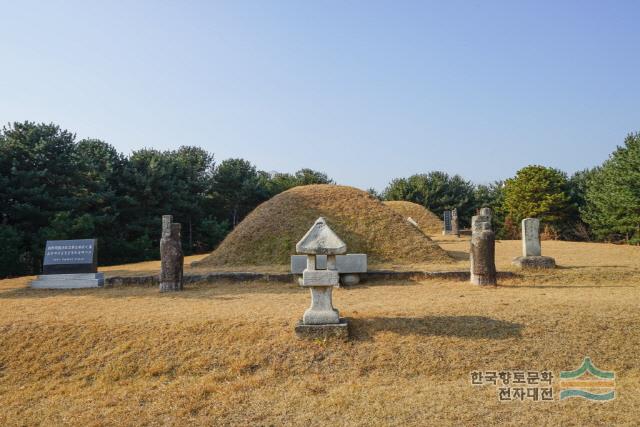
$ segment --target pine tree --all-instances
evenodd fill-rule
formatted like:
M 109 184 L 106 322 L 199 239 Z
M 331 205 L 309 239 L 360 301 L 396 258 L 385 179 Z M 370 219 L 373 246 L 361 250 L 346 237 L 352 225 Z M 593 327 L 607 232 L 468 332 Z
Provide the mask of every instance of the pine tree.
M 544 223 L 560 229 L 565 228 L 576 211 L 575 205 L 571 202 L 568 191 L 566 174 L 556 169 L 536 165 L 532 165 L 519 170 L 514 178 L 506 180 L 504 190 L 504 209 L 507 215 L 515 224 L 519 224 L 522 219 L 530 217 L 538 218 Z
M 617 240 L 622 239 L 634 243 L 640 242 L 640 133 L 635 133 L 627 136 L 622 147 L 618 147 L 604 164 L 593 173 L 588 180 L 586 194 L 586 205 L 582 212 L 583 218 L 590 226 L 594 234 L 599 238 Z

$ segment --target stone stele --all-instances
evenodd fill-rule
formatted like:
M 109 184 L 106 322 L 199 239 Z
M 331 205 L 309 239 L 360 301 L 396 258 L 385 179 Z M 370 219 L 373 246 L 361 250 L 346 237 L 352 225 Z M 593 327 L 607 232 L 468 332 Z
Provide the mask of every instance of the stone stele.
M 522 220 L 521 224 L 522 232 L 522 257 L 537 256 L 541 256 L 541 247 L 539 233 L 540 221 L 536 218 L 527 218 Z
M 459 229 L 459 224 L 457 212 L 457 208 L 454 208 L 451 212 L 451 234 L 455 235 L 459 237 L 460 234 Z
M 307 267 L 303 272 L 302 286 L 310 288 L 311 298 L 311 305 L 305 312 L 301 321 L 296 325 L 295 332 L 299 338 L 324 338 L 335 337 L 344 339 L 348 338 L 348 324 L 346 320 L 339 317 L 339 311 L 332 306 L 332 293 L 333 287 L 339 284 L 339 274 L 336 267 L 336 255 L 346 253 L 346 245 L 330 228 L 321 216 L 301 240 L 297 243 L 296 248 L 298 252 L 307 255 Z M 327 255 L 326 270 L 316 270 L 316 255 Z
M 513 259 L 512 264 L 518 267 L 528 269 L 546 269 L 555 268 L 556 264 L 554 258 L 541 255 L 541 245 L 539 236 L 540 222 L 538 218 L 527 218 L 522 220 L 521 226 L 522 230 L 522 250 L 523 256 L 519 257 Z
M 172 222 L 172 215 L 164 215 L 162 218 L 162 235 L 160 243 L 161 264 L 160 283 L 160 292 L 181 291 L 183 288 L 183 272 L 184 258 L 181 243 L 181 224 Z

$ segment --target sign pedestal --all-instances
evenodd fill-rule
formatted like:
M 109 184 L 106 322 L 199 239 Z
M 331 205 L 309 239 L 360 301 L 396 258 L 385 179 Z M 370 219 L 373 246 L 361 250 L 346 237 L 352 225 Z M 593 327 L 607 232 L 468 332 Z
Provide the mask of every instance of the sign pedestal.
M 67 289 L 90 288 L 96 288 L 104 286 L 104 273 L 86 273 L 84 274 L 60 274 L 40 275 L 36 280 L 32 281 L 30 286 L 33 288 L 42 289 Z

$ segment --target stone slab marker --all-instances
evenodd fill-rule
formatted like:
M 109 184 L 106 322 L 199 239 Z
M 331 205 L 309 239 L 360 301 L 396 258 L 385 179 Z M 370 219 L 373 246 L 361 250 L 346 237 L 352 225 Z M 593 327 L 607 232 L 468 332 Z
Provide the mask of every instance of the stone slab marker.
M 495 235 L 491 227 L 491 217 L 489 208 L 482 208 L 486 210 L 480 212 L 490 215 L 478 215 L 472 217 L 472 233 L 470 253 L 470 282 L 477 285 L 497 285 L 495 261 Z
M 443 230 L 442 235 L 447 235 L 451 233 L 451 211 L 447 210 L 443 212 Z
M 455 235 L 459 237 L 460 233 L 459 232 L 459 224 L 457 212 L 457 208 L 454 208 L 451 212 L 451 234 Z
M 171 215 L 163 215 L 162 220 L 162 235 L 160 243 L 161 264 L 160 283 L 160 292 L 181 291 L 183 288 L 183 272 L 184 258 L 181 243 L 181 224 L 172 222 L 173 218 Z
M 346 245 L 328 226 L 324 218 L 320 217 L 300 241 L 296 244 L 296 252 L 307 255 L 307 267 L 303 272 L 303 278 L 301 286 L 310 288 L 311 305 L 304 313 L 302 320 L 296 325 L 295 332 L 299 338 L 322 338 L 335 337 L 344 339 L 348 338 L 348 324 L 346 319 L 340 318 L 338 310 L 332 306 L 332 288 L 339 285 L 339 274 L 336 267 L 336 255 L 347 253 Z M 316 259 L 317 255 L 327 255 L 326 270 L 316 270 Z
M 539 236 L 540 222 L 538 218 L 527 218 L 522 220 L 521 226 L 522 230 L 522 256 L 515 258 L 512 262 L 512 264 L 522 268 L 555 268 L 555 258 L 542 256 L 541 251 L 541 245 Z
M 523 252 L 522 256 L 526 257 L 529 256 L 541 256 L 541 248 L 539 234 L 540 221 L 536 218 L 527 218 L 522 220 L 522 246 Z

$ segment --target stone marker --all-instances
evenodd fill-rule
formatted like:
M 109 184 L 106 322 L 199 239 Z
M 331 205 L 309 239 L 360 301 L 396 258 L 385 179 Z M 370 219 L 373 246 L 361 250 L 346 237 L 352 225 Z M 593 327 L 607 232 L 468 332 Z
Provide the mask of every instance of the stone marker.
M 521 226 L 522 228 L 522 251 L 523 255 L 513 259 L 512 264 L 522 268 L 555 268 L 555 259 L 541 255 L 541 247 L 539 235 L 540 223 L 539 219 L 535 218 L 527 218 L 522 220 Z
M 344 319 L 339 317 L 339 311 L 332 306 L 332 290 L 339 282 L 339 276 L 336 266 L 336 255 L 346 253 L 346 245 L 328 226 L 324 218 L 320 217 L 300 241 L 296 245 L 296 252 L 307 255 L 307 266 L 303 273 L 302 287 L 310 287 L 311 299 L 311 305 L 305 312 L 301 321 L 296 325 L 295 332 L 299 338 L 322 338 L 335 337 L 343 339 L 348 338 L 348 322 Z M 316 270 L 316 255 L 327 255 L 327 270 Z
M 443 216 L 443 227 L 444 225 L 443 235 L 446 235 L 451 234 L 452 227 L 451 220 L 451 211 L 447 210 L 445 210 Z
M 539 234 L 539 229 L 540 221 L 536 218 L 527 218 L 522 220 L 521 227 L 522 225 L 522 247 L 523 251 L 522 256 L 526 257 L 531 256 L 541 256 L 541 248 Z
M 406 220 L 412 225 L 417 228 L 419 228 L 419 226 L 417 222 L 411 217 L 408 217 Z
M 470 282 L 477 285 L 497 285 L 495 261 L 495 236 L 491 226 L 491 216 L 479 215 L 472 218 L 472 233 L 470 253 Z
M 183 290 L 183 270 L 184 258 L 181 243 L 181 224 L 172 222 L 173 218 L 171 215 L 163 215 L 162 220 L 162 236 L 160 242 L 161 265 L 160 282 L 160 292 L 179 291 Z
M 451 212 L 451 234 L 460 237 L 459 226 L 457 211 L 457 208 L 454 208 Z
M 32 288 L 55 289 L 90 288 L 101 287 L 104 283 L 104 273 L 97 273 L 97 239 L 81 239 L 77 240 L 55 240 L 47 241 L 43 263 L 43 274 L 29 284 Z
M 481 216 L 485 216 L 490 217 L 492 216 L 491 209 L 487 207 L 484 207 L 480 209 L 479 214 Z

